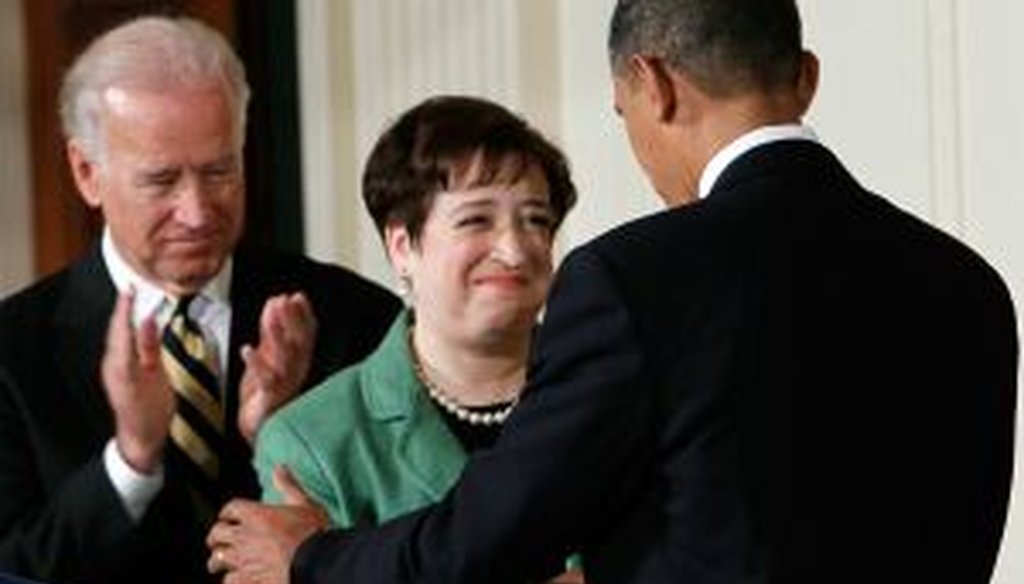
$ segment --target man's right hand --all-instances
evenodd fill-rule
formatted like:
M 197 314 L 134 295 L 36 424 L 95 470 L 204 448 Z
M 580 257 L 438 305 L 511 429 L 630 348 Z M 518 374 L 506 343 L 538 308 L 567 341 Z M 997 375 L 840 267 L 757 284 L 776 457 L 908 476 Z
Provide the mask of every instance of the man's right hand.
M 133 329 L 131 321 L 134 291 L 119 294 L 108 329 L 105 352 L 101 366 L 101 374 L 107 397 L 114 414 L 116 431 L 115 441 L 122 458 L 134 469 L 143 474 L 150 474 L 156 470 L 161 461 L 170 426 L 176 407 L 175 394 L 168 381 L 161 362 L 161 346 L 157 327 L 152 318 L 146 318 L 137 331 Z

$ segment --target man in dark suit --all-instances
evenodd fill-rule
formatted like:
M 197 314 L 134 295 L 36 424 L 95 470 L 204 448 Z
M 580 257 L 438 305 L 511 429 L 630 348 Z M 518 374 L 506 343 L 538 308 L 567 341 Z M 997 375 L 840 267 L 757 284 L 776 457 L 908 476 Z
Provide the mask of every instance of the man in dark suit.
M 201 582 L 206 578 L 204 536 L 218 506 L 230 496 L 259 494 L 248 447 L 261 422 L 292 395 L 341 367 L 360 360 L 377 345 L 401 304 L 392 294 L 346 270 L 293 255 L 236 248 L 244 218 L 242 151 L 248 88 L 241 64 L 221 36 L 198 22 L 183 19 L 145 18 L 123 25 L 96 40 L 68 71 L 61 98 L 68 156 L 76 183 L 86 203 L 102 211 L 106 223 L 102 241 L 74 265 L 5 300 L 0 307 L 0 571 L 52 582 Z M 168 322 L 178 318 L 191 341 L 172 340 Z M 169 348 L 175 341 L 202 356 L 189 362 Z M 183 393 L 177 380 L 184 377 L 209 394 Z M 189 373 L 171 374 L 173 362 Z
M 969 248 L 862 188 L 801 121 L 817 86 L 817 61 L 803 49 L 795 0 L 619 0 L 609 38 L 616 102 L 637 158 L 669 209 L 620 227 L 571 253 L 559 271 L 533 356 L 529 386 L 492 450 L 472 459 L 448 497 L 434 506 L 374 529 L 315 533 L 285 519 L 301 517 L 286 508 L 241 514 L 224 509 L 217 548 L 239 583 L 285 581 L 289 557 L 292 583 L 517 583 L 552 572 L 566 552 L 581 549 L 588 583 L 653 583 L 988 582 L 1000 543 L 1009 492 L 1018 353 L 1013 307 L 1001 278 Z M 267 548 L 266 561 L 234 566 L 231 559 L 260 544 Z

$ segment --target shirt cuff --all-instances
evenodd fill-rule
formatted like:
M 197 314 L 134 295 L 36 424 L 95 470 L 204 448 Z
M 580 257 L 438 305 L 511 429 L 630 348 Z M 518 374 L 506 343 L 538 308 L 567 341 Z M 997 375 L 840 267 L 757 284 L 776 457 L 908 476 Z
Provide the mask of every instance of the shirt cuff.
M 142 474 L 133 469 L 122 457 L 116 446 L 115 440 L 111 438 L 106 445 L 103 456 L 105 469 L 114 487 L 131 518 L 137 522 L 141 519 L 149 505 L 163 486 L 164 480 L 164 469 L 162 464 L 151 474 Z

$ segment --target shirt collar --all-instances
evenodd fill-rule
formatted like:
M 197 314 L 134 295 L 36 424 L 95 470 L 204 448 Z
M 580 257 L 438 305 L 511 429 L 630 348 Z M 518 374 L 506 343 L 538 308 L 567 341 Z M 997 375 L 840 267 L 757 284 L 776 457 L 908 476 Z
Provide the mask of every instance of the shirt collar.
M 136 295 L 133 311 L 133 321 L 136 325 L 146 318 L 152 316 L 157 316 L 164 306 L 164 300 L 170 296 L 155 284 L 138 274 L 126 261 L 114 243 L 109 228 L 105 226 L 101 243 L 102 256 L 115 287 L 120 293 L 134 287 Z M 229 305 L 232 268 L 232 259 L 229 255 L 219 273 L 200 290 L 200 296 L 215 304 Z
M 800 140 L 817 141 L 817 136 L 810 127 L 800 124 L 784 124 L 760 127 L 742 135 L 720 150 L 714 155 L 705 167 L 700 178 L 698 194 L 700 198 L 706 197 L 710 192 L 718 178 L 727 166 L 742 155 L 756 147 L 772 142 L 784 140 Z

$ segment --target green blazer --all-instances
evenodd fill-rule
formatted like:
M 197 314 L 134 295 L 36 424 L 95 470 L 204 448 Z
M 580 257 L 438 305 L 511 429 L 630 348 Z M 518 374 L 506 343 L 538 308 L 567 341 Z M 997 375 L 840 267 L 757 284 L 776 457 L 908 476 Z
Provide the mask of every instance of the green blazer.
M 280 502 L 280 494 L 272 487 L 272 470 L 276 464 L 286 464 L 309 495 L 324 506 L 333 521 L 341 527 L 380 522 L 420 508 L 441 498 L 453 486 L 468 457 L 415 376 L 407 342 L 409 312 L 400 313 L 379 347 L 365 361 L 342 370 L 281 409 L 265 423 L 258 436 L 254 462 L 263 490 L 263 501 Z

